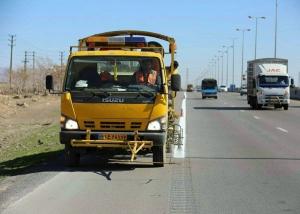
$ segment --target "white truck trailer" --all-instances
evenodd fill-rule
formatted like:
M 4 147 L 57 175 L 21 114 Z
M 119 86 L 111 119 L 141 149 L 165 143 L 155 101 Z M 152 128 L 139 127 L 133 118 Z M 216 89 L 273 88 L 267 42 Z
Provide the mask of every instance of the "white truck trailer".
M 274 108 L 279 108 L 283 107 L 287 111 L 289 106 L 290 100 L 290 94 L 288 68 L 288 59 L 270 58 L 263 58 L 250 61 L 248 61 L 247 72 L 247 96 L 248 104 L 254 109 L 260 109 L 264 106 L 274 106 Z

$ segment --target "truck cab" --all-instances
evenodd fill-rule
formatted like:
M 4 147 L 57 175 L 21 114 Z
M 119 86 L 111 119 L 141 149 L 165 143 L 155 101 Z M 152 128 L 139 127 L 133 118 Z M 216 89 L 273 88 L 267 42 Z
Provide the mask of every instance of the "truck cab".
M 247 90 L 248 104 L 254 108 L 259 109 L 264 106 L 274 106 L 275 108 L 279 108 L 283 107 L 287 111 L 289 106 L 290 100 L 290 94 L 288 68 L 288 61 L 284 59 L 272 58 L 268 58 L 266 59 L 259 59 L 248 62 L 247 77 L 248 77 L 247 84 Z
M 72 46 L 66 70 L 61 99 L 61 123 L 60 140 L 65 146 L 66 165 L 74 166 L 79 164 L 80 156 L 83 152 L 94 150 L 100 151 L 104 154 L 110 155 L 127 153 L 131 155 L 130 161 L 135 160 L 138 152 L 152 153 L 154 166 L 164 166 L 165 150 L 168 135 L 168 120 L 170 112 L 168 102 L 170 92 L 167 84 L 171 81 L 171 90 L 176 91 L 180 90 L 180 74 L 172 75 L 174 67 L 175 40 L 170 37 L 150 32 L 128 30 L 130 31 L 114 31 L 93 35 L 79 40 L 78 51 L 72 52 Z M 164 58 L 164 49 L 159 45 L 154 47 L 147 42 L 145 36 L 158 38 L 168 42 L 171 56 L 171 69 L 168 73 L 165 67 Z

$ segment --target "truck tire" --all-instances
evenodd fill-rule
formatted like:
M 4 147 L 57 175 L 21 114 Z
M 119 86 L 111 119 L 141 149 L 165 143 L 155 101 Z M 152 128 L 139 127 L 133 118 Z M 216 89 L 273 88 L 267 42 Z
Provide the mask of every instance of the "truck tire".
M 75 167 L 79 165 L 80 161 L 80 154 L 75 152 L 73 147 L 68 143 L 66 145 L 65 143 L 65 148 L 64 152 L 65 156 L 65 165 L 68 167 Z
M 202 99 L 205 99 L 207 97 L 203 96 L 202 95 Z
M 289 106 L 290 105 L 287 104 L 283 105 L 284 110 L 288 110 Z
M 152 147 L 153 157 L 153 165 L 156 167 L 163 167 L 164 165 L 164 161 L 166 154 L 165 149 L 165 145 L 163 146 L 154 146 Z

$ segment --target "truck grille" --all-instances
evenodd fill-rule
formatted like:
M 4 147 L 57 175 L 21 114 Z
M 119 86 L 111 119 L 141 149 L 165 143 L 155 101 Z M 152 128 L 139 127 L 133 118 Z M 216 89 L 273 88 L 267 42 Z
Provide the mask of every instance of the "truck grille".
M 100 128 L 108 129 L 112 128 L 110 129 L 124 129 L 125 127 L 125 122 L 100 122 Z
M 266 99 L 279 99 L 277 98 L 281 99 L 285 98 L 281 95 L 266 95 Z
M 85 128 L 95 128 L 95 122 L 93 121 L 84 121 L 84 124 Z
M 83 120 L 81 125 L 83 129 L 100 130 L 116 130 L 114 131 L 121 130 L 140 130 L 146 128 L 143 126 L 145 126 L 144 122 L 140 121 L 132 121 L 134 122 L 128 121 L 101 121 L 97 119 L 98 120 Z
M 266 95 L 265 98 L 266 103 L 279 103 L 283 102 L 284 98 L 284 96 L 282 95 Z
M 132 130 L 133 129 L 137 129 L 141 128 L 142 123 L 140 122 L 132 122 L 131 125 Z

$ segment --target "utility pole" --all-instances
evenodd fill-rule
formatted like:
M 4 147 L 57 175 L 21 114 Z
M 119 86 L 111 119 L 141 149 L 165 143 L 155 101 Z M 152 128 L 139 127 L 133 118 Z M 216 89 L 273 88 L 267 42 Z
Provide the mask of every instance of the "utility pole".
M 225 46 L 224 44 L 223 48 L 226 48 L 226 51 L 223 53 L 226 53 L 226 87 L 228 87 L 228 82 L 229 68 L 228 62 L 229 58 L 229 48 L 233 47 L 231 46 Z
M 189 83 L 189 69 L 187 67 L 186 72 L 186 88 Z
M 27 69 L 27 63 L 29 62 L 27 58 L 28 57 L 27 53 L 28 55 L 27 51 L 25 51 L 24 62 L 23 60 L 24 66 L 24 72 L 26 75 Z
M 226 87 L 228 87 L 228 59 L 229 51 L 227 47 L 226 54 L 227 58 L 226 69 Z
M 58 85 L 62 86 L 62 81 L 63 67 L 63 60 L 64 52 L 62 51 L 60 51 L 60 63 L 61 61 L 60 68 L 60 72 L 59 76 L 60 84 Z
M 218 65 L 217 68 L 218 66 L 217 71 L 217 77 L 218 81 L 217 79 L 218 83 L 219 85 L 220 83 L 220 74 L 219 76 L 220 70 L 220 64 L 219 66 L 220 62 L 220 59 L 218 55 L 217 58 Z
M 234 78 L 235 66 L 235 39 L 232 39 L 232 43 L 233 41 L 232 46 L 233 50 L 232 57 L 232 83 L 234 86 L 235 82 Z
M 224 65 L 223 61 L 225 60 L 223 60 L 224 56 L 224 52 L 222 51 L 218 51 L 223 55 L 220 56 L 222 60 L 221 63 L 222 67 L 221 68 L 221 85 L 223 85 L 223 79 Z
M 10 63 L 9 78 L 9 86 L 11 90 L 12 88 L 12 68 L 13 58 L 12 60 L 13 56 L 13 47 L 15 46 L 14 42 L 16 41 L 15 37 L 17 36 L 15 35 L 9 35 L 10 37 L 9 42 L 10 42 L 9 46 L 10 44 Z
M 274 54 L 274 58 L 278 57 L 277 56 L 277 13 L 278 5 L 278 1 L 276 0 L 275 11 L 275 43 Z
M 37 90 L 36 89 L 35 85 L 36 87 L 35 83 L 36 84 L 35 74 L 36 76 L 35 71 L 35 51 L 33 51 L 32 54 L 32 77 L 33 81 L 32 86 L 33 86 L 33 90 Z
M 244 34 L 246 31 L 250 31 L 250 29 L 241 29 L 237 28 L 236 31 L 242 31 L 242 56 L 241 69 L 242 67 L 241 72 L 241 87 L 242 85 L 243 75 L 243 71 L 244 67 L 243 69 L 244 59 Z
M 32 59 L 33 63 L 32 68 L 34 73 L 35 67 L 35 51 L 32 52 L 32 56 L 33 58 Z
M 255 49 L 254 53 L 255 51 L 254 58 L 255 59 L 256 59 L 257 47 L 257 31 L 258 19 L 265 19 L 267 18 L 263 16 L 259 17 L 252 16 L 248 16 L 249 19 L 255 19 L 255 48 L 253 49 Z
M 23 60 L 24 66 L 24 68 L 22 78 L 22 82 L 23 80 L 22 85 L 23 83 L 22 87 L 22 90 L 24 90 L 26 85 L 27 75 L 27 69 L 28 57 L 27 59 L 28 55 L 28 53 L 29 52 L 25 51 L 24 62 Z

